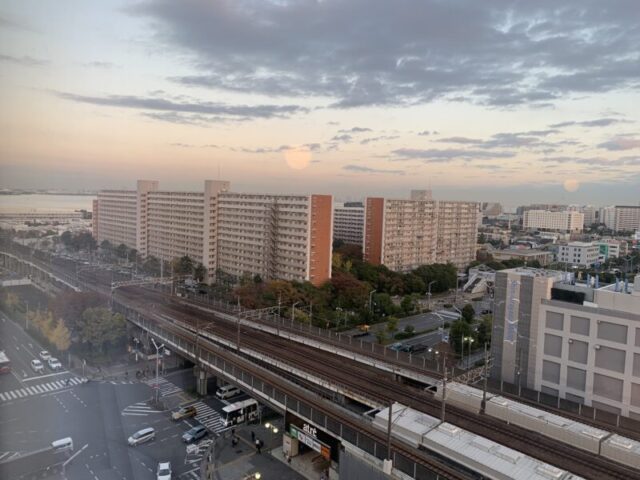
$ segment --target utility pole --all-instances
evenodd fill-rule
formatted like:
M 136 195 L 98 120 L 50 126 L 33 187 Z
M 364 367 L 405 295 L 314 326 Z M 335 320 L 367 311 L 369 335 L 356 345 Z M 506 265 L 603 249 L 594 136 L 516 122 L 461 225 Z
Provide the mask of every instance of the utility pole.
M 156 390 L 155 401 L 156 405 L 158 404 L 159 400 L 159 360 L 160 354 L 159 352 L 163 349 L 165 345 L 163 344 L 159 346 L 158 346 L 153 338 L 151 338 L 151 340 L 156 350 L 156 381 L 155 386 Z
M 435 283 L 437 283 L 438 282 L 434 280 L 434 281 L 429 282 L 428 287 L 428 291 L 427 295 L 428 297 L 428 307 L 427 307 L 430 311 L 431 307 L 431 297 L 432 295 L 431 290 L 431 286 Z
M 487 343 L 485 342 L 484 346 L 484 350 L 485 362 L 484 368 L 483 391 L 483 396 L 481 404 L 481 412 L 484 413 L 486 406 L 487 389 L 488 375 L 488 356 Z
M 446 367 L 446 354 L 447 353 L 443 354 L 443 389 L 442 393 L 441 416 L 441 422 L 445 422 L 445 415 L 446 393 L 447 372 Z
M 393 406 L 393 402 L 392 400 L 389 404 L 388 426 L 387 427 L 387 458 L 390 462 L 392 458 L 391 453 L 391 438 L 392 422 Z
M 369 310 L 371 314 L 372 312 L 372 296 L 376 291 L 377 290 L 372 290 L 369 294 Z

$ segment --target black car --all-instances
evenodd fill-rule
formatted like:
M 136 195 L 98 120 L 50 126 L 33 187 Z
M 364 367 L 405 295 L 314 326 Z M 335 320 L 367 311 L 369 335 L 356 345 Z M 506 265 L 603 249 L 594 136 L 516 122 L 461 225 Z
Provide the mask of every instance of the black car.
M 206 436 L 208 433 L 207 429 L 203 425 L 199 425 L 192 428 L 183 434 L 182 439 L 187 444 L 195 442 Z

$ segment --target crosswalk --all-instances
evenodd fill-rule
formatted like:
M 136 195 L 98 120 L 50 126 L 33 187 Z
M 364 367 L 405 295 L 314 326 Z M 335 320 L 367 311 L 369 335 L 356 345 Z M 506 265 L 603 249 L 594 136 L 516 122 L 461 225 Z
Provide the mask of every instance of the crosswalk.
M 0 402 L 5 402 L 42 394 L 53 392 L 61 389 L 80 384 L 83 381 L 78 377 L 72 377 L 66 380 L 53 381 L 36 385 L 26 386 L 22 388 L 4 392 L 0 392 Z
M 454 320 L 456 320 L 460 318 L 460 314 L 456 312 L 454 312 L 447 310 L 438 310 L 436 313 L 447 319 Z
M 172 395 L 183 391 L 183 389 L 177 386 L 164 378 L 160 377 L 157 382 L 155 378 L 143 381 L 152 388 L 158 387 L 160 391 L 160 397 L 164 397 Z
M 122 412 L 122 416 L 147 416 L 147 415 L 161 412 L 147 405 L 145 401 L 143 401 L 126 407 Z
M 201 401 L 194 404 L 197 413 L 194 418 L 208 429 L 214 433 L 219 433 L 225 430 L 220 413 L 216 411 L 204 402 Z
M 179 479 L 184 480 L 200 480 L 201 476 L 200 473 L 200 469 L 199 467 L 184 473 L 179 476 Z

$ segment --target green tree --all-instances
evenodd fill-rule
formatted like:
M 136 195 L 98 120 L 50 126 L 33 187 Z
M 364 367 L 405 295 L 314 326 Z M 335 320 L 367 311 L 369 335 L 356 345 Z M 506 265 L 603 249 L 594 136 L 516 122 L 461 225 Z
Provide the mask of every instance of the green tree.
M 194 279 L 199 282 L 205 282 L 205 281 L 207 277 L 207 270 L 202 263 L 198 263 L 194 270 Z
M 462 320 L 456 320 L 451 324 L 449 334 L 450 343 L 453 347 L 456 353 L 461 353 L 462 349 L 461 350 L 462 341 L 463 337 L 469 337 L 471 334 L 471 328 L 470 324 Z
M 395 317 L 389 317 L 386 323 L 386 329 L 392 337 L 397 330 L 398 328 L 398 319 Z
M 462 313 L 462 318 L 465 322 L 470 323 L 472 322 L 475 315 L 475 311 L 472 305 L 470 304 L 466 304 L 461 311 Z
M 82 316 L 82 320 L 79 326 L 79 336 L 82 343 L 87 344 L 95 351 L 99 353 L 103 353 L 106 345 L 113 345 L 124 338 L 126 334 L 126 325 L 124 317 L 120 314 L 113 314 L 110 310 L 103 308 L 90 308 L 85 310 Z
M 408 335 L 412 335 L 415 331 L 415 326 L 413 325 L 406 325 L 404 329 L 404 332 Z
M 491 342 L 492 326 L 492 315 L 484 315 L 481 322 L 478 326 L 477 335 L 478 344 L 483 346 L 486 342 L 489 346 Z
M 103 240 L 100 245 L 100 248 L 106 252 L 110 252 L 113 250 L 113 246 L 111 242 L 107 240 Z
M 382 329 L 377 329 L 375 333 L 376 340 L 378 344 L 382 344 L 385 342 L 386 338 L 386 334 L 384 330 Z
M 175 258 L 172 262 L 173 271 L 174 275 L 189 275 L 193 274 L 194 267 L 193 260 L 188 256 L 187 255 L 177 258 Z
M 407 295 L 405 296 L 404 296 L 401 302 L 400 306 L 404 314 L 407 315 L 411 313 L 415 310 L 415 304 L 413 299 L 411 295 Z
M 154 276 L 159 276 L 161 271 L 161 267 L 160 262 L 156 257 L 152 256 L 148 256 L 144 261 L 142 265 L 142 269 L 146 274 Z
M 115 252 L 118 257 L 124 259 L 126 259 L 129 251 L 129 248 L 124 244 L 122 243 L 116 247 Z
M 63 352 L 67 351 L 71 344 L 71 334 L 69 330 L 66 326 L 63 319 L 60 318 L 57 323 L 56 326 L 51 333 L 51 337 L 50 339 L 58 351 Z

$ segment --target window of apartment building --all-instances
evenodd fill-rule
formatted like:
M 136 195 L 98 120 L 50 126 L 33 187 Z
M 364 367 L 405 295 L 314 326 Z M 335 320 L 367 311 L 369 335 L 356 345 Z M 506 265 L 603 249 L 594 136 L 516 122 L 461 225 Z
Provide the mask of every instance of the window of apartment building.
M 569 360 L 577 363 L 586 364 L 588 359 L 588 343 L 580 341 L 573 339 L 569 339 Z
M 544 381 L 547 381 L 552 383 L 559 384 L 560 378 L 560 364 L 555 362 L 544 360 L 543 363 L 543 368 L 542 377 Z
M 613 400 L 620 401 L 622 400 L 623 385 L 623 381 L 619 379 L 596 373 L 594 373 L 593 393 L 596 395 Z
M 563 326 L 564 314 L 556 312 L 547 311 L 546 316 L 546 328 L 557 330 L 563 330 Z
M 584 370 L 572 367 L 567 367 L 567 387 L 582 391 L 585 391 L 586 379 L 586 371 Z
M 609 322 L 599 321 L 597 329 L 597 335 L 599 339 L 607 340 L 619 343 L 627 344 L 627 326 L 616 324 Z
M 590 332 L 590 319 L 585 317 L 571 316 L 570 319 L 570 329 L 571 333 L 573 333 L 588 336 Z
M 632 406 L 640 407 L 640 384 L 631 383 L 631 400 L 630 402 Z
M 568 400 L 575 403 L 582 404 L 584 403 L 584 398 L 580 396 L 572 394 L 567 392 L 565 395 L 566 400 Z
M 636 328 L 635 331 L 635 345 L 636 347 L 640 347 L 640 328 Z
M 559 390 L 557 389 L 551 388 L 543 385 L 542 387 L 541 385 L 541 392 L 552 396 L 554 397 L 558 397 L 559 395 Z
M 545 334 L 544 343 L 544 354 L 556 357 L 561 358 L 562 354 L 562 337 L 555 335 Z
M 596 350 L 595 365 L 597 367 L 620 373 L 624 373 L 625 369 L 625 362 L 626 352 L 623 350 L 616 349 L 600 345 Z
M 633 357 L 633 366 L 632 375 L 640 378 L 640 354 L 636 353 L 635 353 Z

